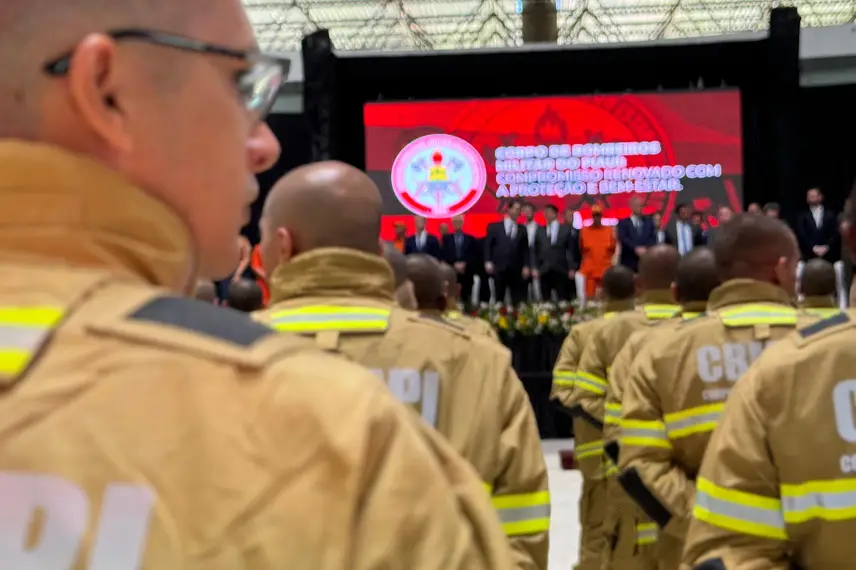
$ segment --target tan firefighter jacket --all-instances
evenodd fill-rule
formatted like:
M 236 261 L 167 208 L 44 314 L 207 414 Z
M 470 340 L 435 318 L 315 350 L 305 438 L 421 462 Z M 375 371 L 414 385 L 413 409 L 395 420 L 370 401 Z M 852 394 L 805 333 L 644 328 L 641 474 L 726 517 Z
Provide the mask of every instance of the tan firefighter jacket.
M 179 215 L 110 170 L 81 156 L 43 145 L 0 141 L 0 271 L 0 528 L 0 568 L 271 570 L 289 568 L 418 568 L 427 570 L 511 568 L 509 549 L 476 474 L 447 444 L 411 416 L 369 372 L 300 339 L 276 334 L 235 312 L 175 295 L 195 283 L 193 245 Z
M 444 313 L 444 317 L 449 320 L 454 324 L 463 328 L 472 335 L 477 336 L 484 336 L 499 342 L 500 340 L 494 328 L 489 323 L 482 319 L 465 315 L 459 311 L 455 310 L 451 310 Z
M 603 436 L 604 446 L 604 466 L 607 476 L 612 477 L 619 474 L 617 468 L 619 449 L 619 425 L 621 414 L 621 402 L 627 377 L 634 359 L 644 345 L 655 340 L 660 331 L 671 330 L 679 323 L 700 316 L 706 308 L 706 302 L 689 302 L 681 305 L 680 312 L 670 319 L 651 321 L 648 326 L 633 332 L 614 360 L 608 375 L 608 384 L 605 401 L 605 410 Z M 617 481 L 611 480 L 608 488 L 607 519 L 608 526 L 617 524 L 620 509 L 626 508 L 635 509 L 635 504 L 621 488 Z M 654 543 L 657 539 L 658 531 L 656 523 L 639 513 L 636 525 L 636 546 L 640 547 Z
M 635 306 L 633 299 L 618 301 L 606 301 L 602 307 L 603 315 L 595 319 L 573 325 L 560 350 L 559 356 L 553 370 L 552 397 L 556 400 L 572 414 L 576 413 L 573 397 L 573 391 L 580 357 L 589 338 L 598 330 L 623 312 L 632 312 Z M 574 456 L 581 473 L 588 478 L 602 478 L 603 474 L 602 463 L 603 447 L 599 431 L 580 418 L 574 418 Z
M 707 314 L 684 322 L 656 336 L 655 341 L 645 345 L 633 362 L 622 399 L 619 465 L 622 485 L 639 505 L 665 532 L 678 539 L 684 538 L 695 494 L 695 479 L 710 435 L 717 424 L 727 397 L 735 383 L 770 343 L 784 337 L 801 323 L 808 323 L 815 319 L 796 310 L 785 291 L 771 284 L 747 279 L 734 279 L 723 284 L 711 293 Z
M 856 473 L 856 382 L 853 378 L 856 371 L 856 312 L 850 311 L 805 326 L 767 350 L 734 387 L 718 428 L 712 437 L 698 476 L 696 499 L 685 551 L 686 568 L 706 560 L 712 566 L 733 570 L 768 569 L 841 570 L 852 567 L 856 556 Z
M 455 449 L 473 464 L 492 494 L 495 508 L 512 543 L 518 568 L 546 569 L 550 505 L 546 467 L 536 423 L 527 394 L 511 366 L 511 352 L 491 339 L 474 336 L 435 314 L 417 313 L 395 306 L 392 271 L 381 257 L 346 249 L 329 248 L 300 255 L 275 270 L 270 280 L 271 306 L 257 317 L 278 330 L 312 336 L 320 347 L 339 350 L 372 371 L 386 382 L 393 394 L 416 410 L 423 420 L 449 439 Z

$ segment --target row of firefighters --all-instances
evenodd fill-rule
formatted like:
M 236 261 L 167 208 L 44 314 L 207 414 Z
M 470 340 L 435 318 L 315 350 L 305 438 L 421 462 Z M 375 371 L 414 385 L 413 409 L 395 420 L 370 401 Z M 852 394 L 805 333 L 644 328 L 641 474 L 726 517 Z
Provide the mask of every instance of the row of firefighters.
M 855 327 L 850 317 L 834 307 L 833 291 L 794 303 L 789 283 L 740 278 L 717 282 L 714 255 L 704 247 L 680 261 L 672 290 L 659 289 L 642 280 L 643 293 L 635 299 L 610 286 L 610 275 L 605 276 L 605 310 L 599 318 L 574 326 L 563 345 L 553 372 L 552 398 L 574 419 L 574 460 L 584 479 L 579 509 L 581 530 L 578 570 L 775 570 L 852 568 L 856 562 L 841 557 L 856 515 L 856 464 L 854 460 L 856 387 L 856 366 L 851 369 L 825 347 L 843 342 Z M 764 351 L 763 366 L 751 367 Z

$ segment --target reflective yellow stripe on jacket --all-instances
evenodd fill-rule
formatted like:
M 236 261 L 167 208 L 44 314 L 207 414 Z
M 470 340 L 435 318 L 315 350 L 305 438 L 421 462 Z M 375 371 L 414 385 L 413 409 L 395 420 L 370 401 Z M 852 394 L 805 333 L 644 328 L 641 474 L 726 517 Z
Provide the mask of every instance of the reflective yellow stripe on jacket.
M 693 514 L 696 519 L 730 531 L 748 535 L 783 540 L 787 538 L 781 500 L 724 488 L 716 485 L 707 479 L 699 478 L 697 482 L 696 497 Z
M 539 492 L 492 496 L 492 503 L 499 517 L 506 535 L 515 536 L 540 533 L 549 531 L 551 506 L 549 491 L 537 491 Z M 493 488 L 490 484 L 484 483 L 486 489 L 490 494 Z
M 725 403 L 714 403 L 686 409 L 679 412 L 665 414 L 664 421 L 669 440 L 681 439 L 696 434 L 712 432 L 715 428 L 724 409 Z
M 617 466 L 609 457 L 605 457 L 605 467 L 606 465 L 605 475 L 608 477 L 612 477 L 617 475 L 620 473 Z
M 816 520 L 839 521 L 856 519 L 856 479 L 845 479 L 807 482 L 799 484 L 783 484 L 780 488 L 780 499 L 761 496 L 720 487 L 708 480 L 700 478 L 697 483 L 697 493 L 693 516 L 697 519 L 732 532 L 781 540 L 787 540 L 786 524 L 795 525 L 806 523 Z
M 561 388 L 567 388 L 569 389 L 574 387 L 576 375 L 573 371 L 556 369 L 553 372 L 553 386 Z
M 640 546 L 654 544 L 657 540 L 659 530 L 656 523 L 649 522 L 647 523 L 638 523 L 636 526 L 636 544 Z
M 577 372 L 575 380 L 575 386 L 582 389 L 597 395 L 605 395 L 608 385 L 605 380 L 595 375 L 584 372 Z
M 660 421 L 631 420 L 623 419 L 620 422 L 620 434 L 619 441 L 622 446 L 653 447 L 664 448 L 668 449 L 672 447 L 667 434 L 664 422 Z
M 660 320 L 672 318 L 680 311 L 680 306 L 669 304 L 644 304 L 642 309 L 647 319 L 652 320 Z
M 271 316 L 271 326 L 277 330 L 286 332 L 309 333 L 325 331 L 370 332 L 382 332 L 388 328 L 390 312 L 388 309 L 365 307 L 317 305 L 276 311 Z
M 604 444 L 603 440 L 598 440 L 588 443 L 574 446 L 574 457 L 579 460 L 591 458 L 591 457 L 602 456 L 604 452 Z
M 622 408 L 620 403 L 607 402 L 605 405 L 605 412 L 604 423 L 607 425 L 613 425 L 617 426 L 620 425 L 621 416 L 621 412 Z
M 8 376 L 16 376 L 24 371 L 47 336 L 63 318 L 64 312 L 61 308 L 42 306 L 30 307 L 0 307 L 0 374 Z
M 724 325 L 728 327 L 739 327 L 763 324 L 785 326 L 796 326 L 797 320 L 797 311 L 791 308 L 775 305 L 752 304 L 720 310 L 718 314 Z
M 827 318 L 841 312 L 838 308 L 826 307 L 815 307 L 813 308 L 805 308 L 804 310 L 807 314 L 823 318 Z

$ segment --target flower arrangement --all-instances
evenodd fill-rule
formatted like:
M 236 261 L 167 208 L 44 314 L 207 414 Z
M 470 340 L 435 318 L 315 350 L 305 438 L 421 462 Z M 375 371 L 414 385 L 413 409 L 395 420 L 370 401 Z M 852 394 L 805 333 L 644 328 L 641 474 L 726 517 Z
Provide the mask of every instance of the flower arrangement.
M 599 313 L 598 308 L 590 303 L 583 309 L 575 302 L 562 301 L 558 303 L 545 302 L 537 303 L 526 303 L 515 306 L 510 306 L 497 303 L 491 304 L 483 303 L 470 312 L 471 316 L 483 319 L 492 325 L 497 331 L 510 336 L 518 334 L 528 336 L 545 334 L 562 335 L 567 334 L 575 323 L 596 317 Z

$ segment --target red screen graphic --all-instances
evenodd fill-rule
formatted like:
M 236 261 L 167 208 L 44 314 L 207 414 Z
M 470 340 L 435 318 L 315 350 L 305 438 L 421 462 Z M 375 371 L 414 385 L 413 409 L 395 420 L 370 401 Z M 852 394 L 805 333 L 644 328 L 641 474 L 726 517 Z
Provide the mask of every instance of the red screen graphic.
M 643 198 L 645 214 L 662 213 L 664 225 L 678 204 L 687 203 L 703 214 L 704 221 L 714 226 L 716 210 L 721 204 L 742 210 L 742 153 L 740 99 L 737 90 L 717 90 L 702 92 L 606 95 L 452 101 L 369 103 L 363 108 L 366 131 L 366 169 L 381 189 L 384 201 L 383 239 L 394 239 L 394 223 L 403 221 L 410 235 L 414 229 L 413 215 L 428 216 L 428 230 L 437 235 L 460 204 L 466 209 L 464 231 L 482 237 L 489 223 L 501 220 L 504 204 L 512 198 L 533 204 L 538 212 L 535 218 L 543 224 L 542 207 L 551 202 L 561 211 L 573 209 L 577 227 L 589 219 L 592 204 L 603 206 L 605 224 L 630 215 L 628 201 L 633 195 Z M 479 182 L 483 182 L 483 192 L 474 202 L 472 193 L 480 191 Z

